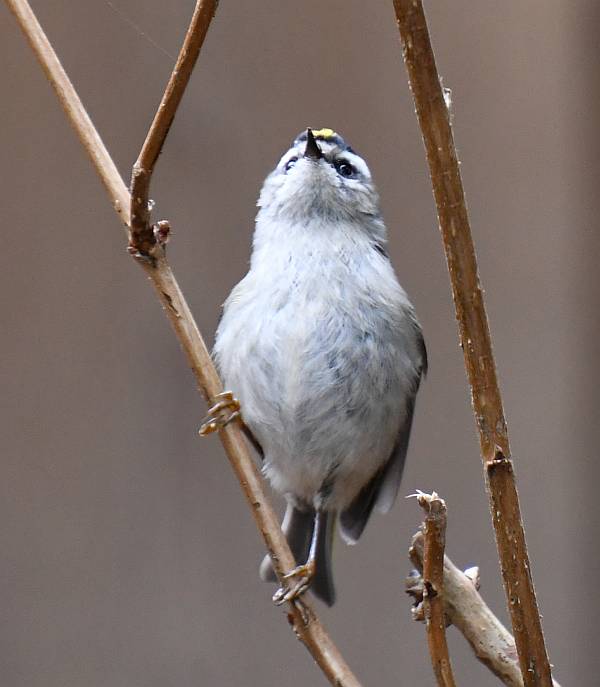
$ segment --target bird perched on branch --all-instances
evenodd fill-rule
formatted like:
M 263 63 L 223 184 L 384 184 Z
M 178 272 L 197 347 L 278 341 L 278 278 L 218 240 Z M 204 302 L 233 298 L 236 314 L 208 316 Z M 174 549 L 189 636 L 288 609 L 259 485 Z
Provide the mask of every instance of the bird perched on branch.
M 361 535 L 374 507 L 386 513 L 395 501 L 406 456 L 416 395 L 428 362 L 421 329 L 410 301 L 398 282 L 388 256 L 386 230 L 380 211 L 378 196 L 365 161 L 332 129 L 309 130 L 300 134 L 265 181 L 259 199 L 250 270 L 228 297 L 217 333 L 214 354 L 226 386 L 239 399 L 244 422 L 262 449 L 264 474 L 288 502 L 283 527 L 298 566 L 286 576 L 286 583 L 273 598 L 278 602 L 290 601 L 309 588 L 329 606 L 336 599 L 330 563 L 336 522 L 344 541 L 354 544 Z M 268 556 L 261 566 L 261 577 L 276 580 Z

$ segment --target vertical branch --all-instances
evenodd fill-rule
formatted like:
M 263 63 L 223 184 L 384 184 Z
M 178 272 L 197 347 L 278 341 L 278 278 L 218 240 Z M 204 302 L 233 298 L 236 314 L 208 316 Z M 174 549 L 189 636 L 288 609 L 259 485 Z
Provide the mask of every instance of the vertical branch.
M 67 116 L 82 142 L 102 182 L 106 188 L 114 208 L 125 224 L 129 223 L 131 198 L 110 156 L 53 49 L 26 0 L 6 0 L 56 92 Z M 144 257 L 142 250 L 150 246 L 150 260 L 139 261 L 152 283 L 186 355 L 199 387 L 206 399 L 213 399 L 223 388 L 209 352 L 160 245 L 143 233 L 138 240 L 143 243 L 132 247 Z M 233 421 L 219 432 L 221 441 L 251 509 L 254 519 L 273 562 L 274 569 L 281 582 L 286 572 L 295 567 L 295 562 L 276 515 L 266 495 L 263 481 L 250 454 L 239 423 Z M 201 0 L 197 5 L 191 25 L 177 63 L 183 65 L 177 75 L 177 66 L 166 89 L 173 94 L 164 96 L 141 154 L 141 168 L 147 171 L 140 190 L 147 193 L 150 177 L 185 87 L 205 34 L 216 3 Z M 360 683 L 327 633 L 313 609 L 305 600 L 289 603 L 288 619 L 293 631 L 308 650 L 331 684 L 337 687 L 360 687 Z M 147 203 L 139 202 L 131 206 L 147 208 Z M 189 50 L 196 55 L 191 58 L 185 54 Z
M 425 146 L 450 277 L 466 368 L 471 390 L 473 410 L 477 424 L 506 596 L 525 686 L 530 687 L 538 686 L 551 687 L 551 675 L 531 573 L 509 445 L 508 434 L 498 382 L 490 335 L 464 194 L 449 116 L 435 62 L 421 0 L 393 0 L 402 42 L 405 63 Z
M 448 651 L 446 636 L 446 623 L 444 603 L 444 560 L 446 525 L 446 503 L 434 492 L 430 494 L 419 493 L 417 497 L 418 503 L 424 510 L 426 515 L 423 527 L 424 546 L 423 559 L 423 599 L 428 643 L 433 669 L 439 687 L 455 687 L 455 683 Z

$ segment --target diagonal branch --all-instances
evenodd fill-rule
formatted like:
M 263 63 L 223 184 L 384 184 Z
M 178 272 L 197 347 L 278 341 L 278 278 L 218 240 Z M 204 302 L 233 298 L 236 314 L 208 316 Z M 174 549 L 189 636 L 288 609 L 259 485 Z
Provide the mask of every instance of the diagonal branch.
M 417 501 L 426 513 L 423 529 L 423 563 L 422 567 L 423 583 L 423 601 L 428 643 L 433 669 L 439 687 L 455 687 L 455 683 L 450 660 L 445 631 L 446 625 L 444 607 L 444 558 L 446 527 L 446 504 L 435 492 L 428 494 L 418 492 Z
M 26 0 L 5 0 L 17 19 L 48 78 L 58 95 L 66 114 L 81 140 L 98 174 L 107 190 L 113 206 L 125 224 L 129 224 L 130 196 L 110 156 L 37 20 Z M 222 386 L 208 350 L 163 251 L 158 250 L 156 259 L 139 261 L 153 285 L 186 355 L 200 389 L 208 401 L 222 391 Z M 264 484 L 245 442 L 240 423 L 232 422 L 223 428 L 219 434 L 227 455 L 249 504 L 256 523 L 271 557 L 276 574 L 282 582 L 284 574 L 295 567 L 295 562 L 276 515 L 266 496 Z M 306 647 L 331 683 L 340 687 L 361 687 L 359 683 L 308 603 L 304 600 L 289 604 L 288 619 L 295 633 Z M 155 161 L 171 121 L 157 116 L 158 121 L 156 138 L 152 137 L 150 161 Z M 206 33 L 206 27 L 198 20 L 196 31 Z M 193 44 L 201 45 L 196 36 Z M 178 63 L 185 58 L 181 54 Z
M 450 120 L 437 69 L 421 0 L 393 0 L 402 42 L 405 63 L 426 150 L 438 215 L 450 276 L 456 313 L 478 431 L 505 590 L 525 687 L 552 687 L 552 678 L 532 579 L 501 396 L 498 383 L 488 323 Z
M 24 0 L 6 0 L 8 6 L 14 15 L 65 111 L 83 146 L 90 158 L 110 198 L 113 207 L 125 224 L 129 224 L 129 213 L 130 197 L 116 166 L 110 156 L 51 45 L 28 3 Z
M 154 167 L 161 151 L 190 78 L 212 20 L 216 12 L 218 0 L 198 0 L 180 52 L 164 93 L 137 160 L 133 166 L 131 184 L 131 218 L 130 245 L 142 255 L 147 255 L 156 242 L 153 229 L 150 224 L 149 188 Z

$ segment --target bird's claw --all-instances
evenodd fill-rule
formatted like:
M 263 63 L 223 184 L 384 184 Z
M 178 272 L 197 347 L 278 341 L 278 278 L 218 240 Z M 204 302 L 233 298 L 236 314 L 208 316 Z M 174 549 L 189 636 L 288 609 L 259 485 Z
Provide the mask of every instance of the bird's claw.
M 214 405 L 210 407 L 207 414 L 203 420 L 199 432 L 200 436 L 204 436 L 221 429 L 231 422 L 231 421 L 240 417 L 240 404 L 231 391 L 223 391 L 216 396 Z
M 290 584 L 285 584 L 273 595 L 273 602 L 277 605 L 281 605 L 287 602 L 295 601 L 308 590 L 313 580 L 315 574 L 316 568 L 314 561 L 308 561 L 307 563 L 298 566 L 289 572 L 285 574 L 283 578 L 286 583 L 290 580 Z

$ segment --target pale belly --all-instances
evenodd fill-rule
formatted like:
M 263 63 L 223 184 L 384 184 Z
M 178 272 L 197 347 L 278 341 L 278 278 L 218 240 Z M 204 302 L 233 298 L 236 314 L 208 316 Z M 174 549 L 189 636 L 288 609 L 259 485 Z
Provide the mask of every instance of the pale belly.
M 244 419 L 262 446 L 265 454 L 264 470 L 276 490 L 302 502 L 337 511 L 347 506 L 389 457 L 406 412 L 406 400 L 410 392 L 411 377 L 402 370 L 407 365 L 397 322 L 388 322 L 385 314 L 373 308 L 366 314 L 358 303 L 354 313 L 347 309 L 340 310 L 325 301 L 289 298 L 286 305 L 253 326 L 245 328 L 244 341 L 233 364 L 225 365 L 226 384 L 240 397 Z

